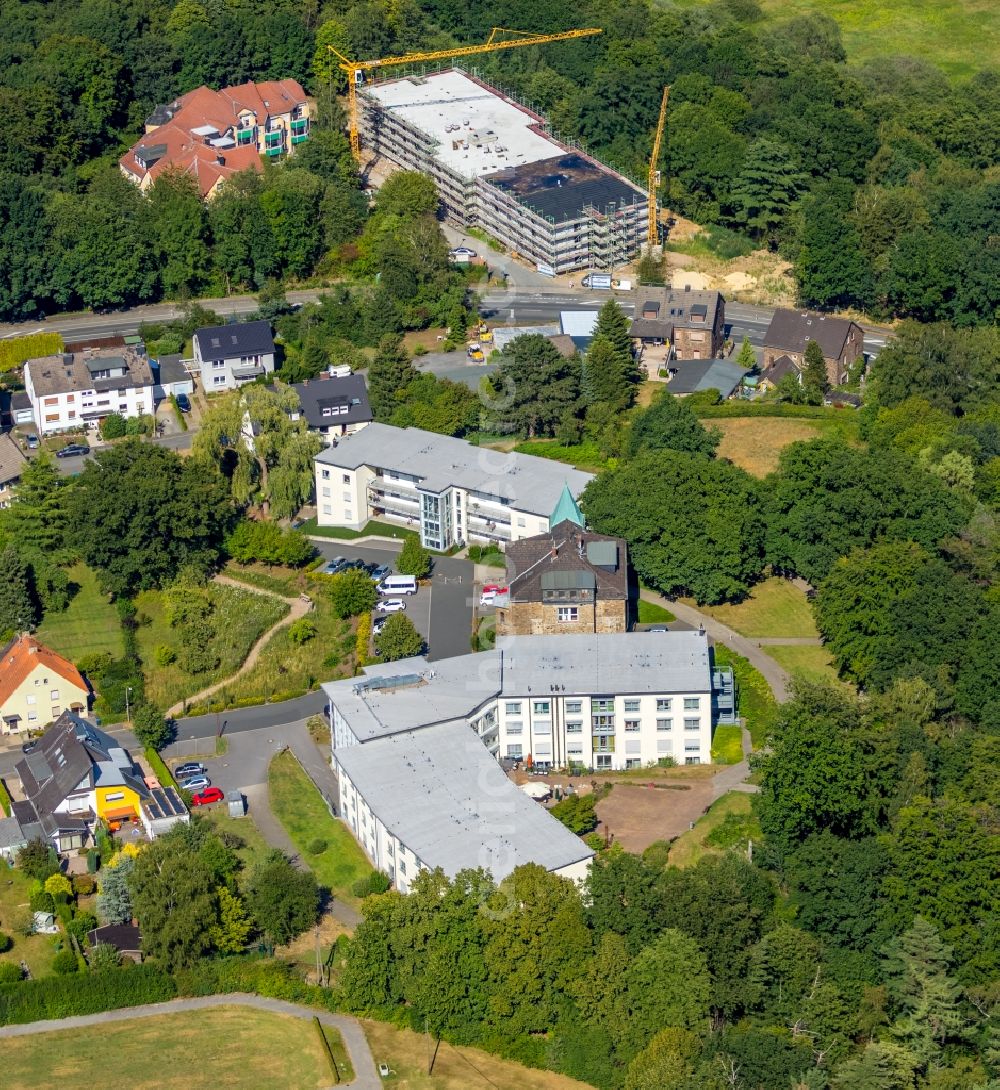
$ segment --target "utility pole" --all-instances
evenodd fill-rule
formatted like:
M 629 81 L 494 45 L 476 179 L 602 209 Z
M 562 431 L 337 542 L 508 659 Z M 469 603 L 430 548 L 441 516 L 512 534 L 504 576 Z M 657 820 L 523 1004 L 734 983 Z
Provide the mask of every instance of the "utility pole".
M 131 726 L 129 699 L 129 693 L 133 691 L 133 687 L 129 686 L 126 686 L 125 691 L 126 713 L 126 717 L 128 725 Z

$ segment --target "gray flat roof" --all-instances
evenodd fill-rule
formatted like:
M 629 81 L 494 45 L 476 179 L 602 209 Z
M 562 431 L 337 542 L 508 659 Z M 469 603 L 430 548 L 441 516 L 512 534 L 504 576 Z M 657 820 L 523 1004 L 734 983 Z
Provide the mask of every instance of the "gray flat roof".
M 340 439 L 337 446 L 325 449 L 315 457 L 318 463 L 355 470 L 362 465 L 397 470 L 420 478 L 420 486 L 436 494 L 452 486 L 500 499 L 514 509 L 546 517 L 552 512 L 565 483 L 575 497 L 579 497 L 592 475 L 555 461 L 528 455 L 502 452 L 474 445 L 464 440 L 413 428 L 400 428 L 375 421 L 363 429 Z
M 474 733 L 464 724 L 447 724 L 394 735 L 366 745 L 357 745 L 335 750 L 334 756 L 380 821 L 430 869 L 441 867 L 449 877 L 464 869 L 487 868 L 499 882 L 520 865 L 533 862 L 554 871 L 593 856 L 592 850 L 510 781 Z
M 674 360 L 667 366 L 676 373 L 671 375 L 667 387 L 668 391 L 675 394 L 686 394 L 716 388 L 724 399 L 729 397 L 739 384 L 747 370 L 735 362 L 718 359 L 700 359 L 696 360 Z

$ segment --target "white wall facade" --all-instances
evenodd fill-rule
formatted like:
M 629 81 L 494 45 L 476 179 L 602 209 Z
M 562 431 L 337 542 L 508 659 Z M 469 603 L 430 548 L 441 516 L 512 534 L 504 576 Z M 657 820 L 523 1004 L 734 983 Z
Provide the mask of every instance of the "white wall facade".
M 199 340 L 196 336 L 193 340 L 194 358 L 200 369 L 202 387 L 206 393 L 236 389 L 254 380 L 261 375 L 273 373 L 275 366 L 275 353 L 267 353 L 229 357 L 219 360 L 207 360 L 202 357 Z
M 98 391 L 92 389 L 68 390 L 42 396 L 37 394 L 32 383 L 29 363 L 25 368 L 25 388 L 31 401 L 34 422 L 40 433 L 51 434 L 92 424 L 96 426 L 98 418 L 116 413 L 127 419 L 155 413 L 154 384 L 138 387 L 129 386 Z

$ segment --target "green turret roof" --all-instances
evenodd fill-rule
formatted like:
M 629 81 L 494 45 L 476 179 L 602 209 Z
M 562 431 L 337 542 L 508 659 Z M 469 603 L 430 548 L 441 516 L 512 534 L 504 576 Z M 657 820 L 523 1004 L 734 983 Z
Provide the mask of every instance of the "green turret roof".
M 582 528 L 585 528 L 585 519 L 577 503 L 569 489 L 568 484 L 565 484 L 549 520 L 550 529 L 567 520 L 572 521 Z

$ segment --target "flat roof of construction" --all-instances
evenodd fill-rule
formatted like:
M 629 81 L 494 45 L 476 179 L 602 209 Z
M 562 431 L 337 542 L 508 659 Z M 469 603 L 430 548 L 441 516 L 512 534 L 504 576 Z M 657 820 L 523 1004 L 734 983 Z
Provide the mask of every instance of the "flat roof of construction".
M 564 154 L 566 149 L 543 133 L 543 121 L 497 91 L 484 85 L 461 71 L 452 69 L 423 76 L 398 79 L 368 85 L 363 92 L 388 111 L 431 138 L 436 145 L 434 156 L 452 172 L 470 179 L 496 173 L 498 169 L 543 161 Z

